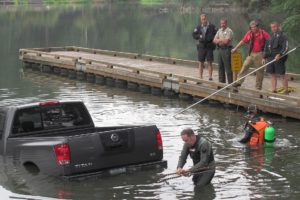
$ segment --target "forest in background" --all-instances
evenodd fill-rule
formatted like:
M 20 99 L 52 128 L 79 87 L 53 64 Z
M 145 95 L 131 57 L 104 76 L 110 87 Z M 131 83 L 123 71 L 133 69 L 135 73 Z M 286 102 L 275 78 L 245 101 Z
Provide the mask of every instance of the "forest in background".
M 279 14 L 283 16 L 282 21 L 282 29 L 288 32 L 293 36 L 295 36 L 299 33 L 300 27 L 299 28 L 300 14 L 300 1 L 298 0 L 229 0 L 229 2 L 234 3 L 247 8 L 248 12 L 253 13 L 261 13 L 265 12 L 266 9 L 270 9 Z
M 247 9 L 248 12 L 253 13 L 260 13 L 265 11 L 265 9 L 271 9 L 276 12 L 281 13 L 279 14 L 285 13 L 284 19 L 282 21 L 282 25 L 283 29 L 295 35 L 299 32 L 299 26 L 297 26 L 300 20 L 300 0 L 116 0 L 114 1 L 130 2 L 139 2 L 143 4 L 156 4 L 160 2 L 165 3 L 178 3 L 182 4 L 191 2 L 195 3 L 199 3 L 199 5 L 209 4 L 210 2 L 221 3 L 236 4 Z M 38 3 L 49 5 L 64 4 L 80 4 L 78 3 L 87 4 L 98 3 L 105 2 L 105 0 L 3 0 L 1 5 L 9 3 L 17 5 L 23 4 Z M 110 0 L 108 1 L 112 1 L 114 0 Z
M 209 6 L 202 0 L 200 5 L 199 1 L 193 0 L 169 0 L 165 1 L 157 0 L 125 0 L 96 1 L 98 0 L 87 1 L 81 0 L 82 4 L 76 3 L 80 0 L 63 0 L 59 2 L 67 2 L 65 6 L 57 2 L 59 1 L 51 0 L 57 4 L 50 6 L 36 6 L 24 5 L 8 7 L 0 7 L 0 24 L 2 28 L 0 31 L 0 35 L 2 46 L 0 53 L 8 56 L 7 64 L 14 63 L 16 58 L 15 55 L 19 48 L 29 47 L 50 46 L 67 46 L 72 45 L 120 51 L 132 52 L 188 59 L 196 59 L 195 42 L 191 36 L 191 32 L 198 21 L 198 16 L 200 12 L 201 6 Z M 259 4 L 255 10 L 250 2 L 242 5 L 243 1 L 231 0 L 227 0 L 229 6 L 238 8 L 236 12 L 225 12 L 209 13 L 209 17 L 212 22 L 218 25 L 220 18 L 226 15 L 235 34 L 234 44 L 238 42 L 247 29 L 249 21 L 257 18 L 262 19 L 262 26 L 268 31 L 270 31 L 268 25 L 272 20 L 277 20 L 283 24 L 283 29 L 288 34 L 291 48 L 300 43 L 298 36 L 299 28 L 297 17 L 299 17 L 299 4 L 296 0 L 293 6 L 286 1 L 278 0 L 272 0 L 272 8 L 264 4 Z M 299 57 L 296 52 L 288 58 L 288 71 L 299 73 Z M 226 1 L 210 1 L 210 3 L 218 3 Z M 243 6 L 241 12 L 238 6 Z M 244 54 L 248 51 L 244 47 Z M 95 4 L 90 3 L 98 1 Z M 258 1 L 265 2 L 268 0 Z M 130 1 L 134 3 L 126 3 Z

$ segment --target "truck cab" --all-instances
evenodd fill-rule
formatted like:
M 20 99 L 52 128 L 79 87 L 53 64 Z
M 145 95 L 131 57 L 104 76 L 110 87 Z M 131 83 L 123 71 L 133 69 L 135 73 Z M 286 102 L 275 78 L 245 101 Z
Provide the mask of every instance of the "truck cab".
M 72 178 L 96 175 L 123 173 L 137 168 L 160 167 L 166 167 L 167 162 L 163 160 L 163 151 L 162 138 L 159 130 L 155 125 L 149 126 L 135 126 L 95 127 L 92 119 L 88 111 L 83 102 L 77 101 L 47 101 L 35 103 L 0 108 L 0 153 L 7 157 L 11 165 L 24 167 L 33 166 L 40 172 L 55 176 L 68 178 Z

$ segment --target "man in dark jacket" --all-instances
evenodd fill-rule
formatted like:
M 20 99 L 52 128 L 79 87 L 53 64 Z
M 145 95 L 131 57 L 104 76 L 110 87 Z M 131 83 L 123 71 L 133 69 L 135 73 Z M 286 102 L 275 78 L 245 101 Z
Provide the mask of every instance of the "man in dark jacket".
M 194 173 L 193 179 L 194 185 L 203 186 L 209 184 L 214 176 L 215 172 L 215 165 L 213 152 L 211 143 L 204 138 L 198 135 L 195 135 L 192 129 L 188 128 L 189 129 L 184 129 L 181 133 L 181 137 L 184 142 L 184 145 L 180 155 L 177 167 L 176 173 L 179 175 L 187 175 L 191 173 Z M 187 159 L 188 155 L 192 158 L 194 166 L 187 170 L 183 169 Z
M 284 33 L 280 31 L 280 26 L 278 22 L 272 22 L 270 25 L 272 33 L 271 34 L 270 40 L 266 43 L 264 50 L 263 60 L 263 64 L 265 64 L 268 60 L 268 62 L 274 59 L 277 61 L 273 63 L 272 63 L 267 66 L 267 73 L 270 73 L 272 77 L 271 79 L 272 83 L 272 92 L 276 93 L 277 79 L 276 75 L 280 75 L 282 79 L 282 83 L 284 88 L 284 94 L 288 94 L 288 80 L 285 74 L 286 70 L 285 67 L 285 63 L 287 59 L 287 56 L 282 57 L 288 50 L 288 42 L 287 37 Z
M 213 42 L 215 35 L 217 31 L 214 25 L 208 22 L 207 16 L 205 14 L 201 14 L 200 17 L 200 25 L 197 26 L 194 30 L 192 35 L 194 39 L 199 41 L 199 44 L 197 45 L 198 55 L 199 65 L 200 77 L 202 80 L 203 76 L 203 72 L 204 64 L 205 60 L 206 60 L 208 64 L 209 80 L 212 80 L 212 63 L 214 58 L 213 54 L 214 48 L 215 50 L 215 45 Z

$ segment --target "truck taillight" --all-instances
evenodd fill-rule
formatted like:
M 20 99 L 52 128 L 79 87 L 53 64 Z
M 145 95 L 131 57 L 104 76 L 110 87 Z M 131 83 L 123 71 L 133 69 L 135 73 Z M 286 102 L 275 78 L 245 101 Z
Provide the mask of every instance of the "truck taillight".
M 163 144 L 161 134 L 159 130 L 156 132 L 156 140 L 157 148 L 160 150 L 164 149 L 163 148 Z
M 39 105 L 41 106 L 45 106 L 50 105 L 59 104 L 59 101 L 55 100 L 49 100 L 51 101 L 40 102 Z
M 57 161 L 59 165 L 65 165 L 70 164 L 70 152 L 69 145 L 67 144 L 61 144 L 54 146 L 54 149 Z

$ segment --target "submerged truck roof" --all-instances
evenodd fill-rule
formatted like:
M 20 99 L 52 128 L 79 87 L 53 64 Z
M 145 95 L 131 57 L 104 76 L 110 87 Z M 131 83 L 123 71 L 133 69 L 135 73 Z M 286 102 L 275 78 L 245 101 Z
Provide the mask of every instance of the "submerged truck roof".
M 25 102 L 14 102 L 11 104 L 7 106 L 0 106 L 0 108 L 17 108 L 19 109 L 28 107 L 41 106 L 51 105 L 63 103 L 83 103 L 83 101 L 77 100 L 42 100 L 38 102 L 36 102 L 36 101 L 24 103 Z
M 48 131 L 65 128 L 73 128 L 86 126 L 87 127 L 94 127 L 94 124 L 90 115 L 88 111 L 84 105 L 82 101 L 60 101 L 52 100 L 36 103 L 32 103 L 21 105 L 11 106 L 15 111 L 12 128 L 12 134 L 17 135 L 27 133 L 31 133 L 43 131 Z

